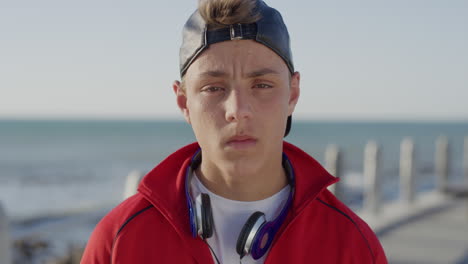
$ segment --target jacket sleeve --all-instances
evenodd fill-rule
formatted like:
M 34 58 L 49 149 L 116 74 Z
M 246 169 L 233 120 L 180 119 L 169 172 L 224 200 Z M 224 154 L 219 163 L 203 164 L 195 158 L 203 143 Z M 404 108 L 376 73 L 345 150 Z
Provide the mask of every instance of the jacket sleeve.
M 80 264 L 110 264 L 111 260 L 111 254 L 113 243 L 113 238 L 116 231 L 114 227 L 115 226 L 115 222 L 112 215 L 107 215 L 99 222 L 94 230 L 91 235 L 90 239 L 89 239 L 84 252 Z
M 376 264 L 388 264 L 388 262 L 383 248 L 378 238 L 371 228 L 370 228 L 368 224 L 366 223 L 361 219 L 359 219 L 361 230 L 363 231 L 368 242 L 373 256 L 373 263 Z
M 382 246 L 376 237 L 375 238 L 374 250 L 375 258 L 375 263 L 378 264 L 388 264 L 388 262 L 384 251 Z

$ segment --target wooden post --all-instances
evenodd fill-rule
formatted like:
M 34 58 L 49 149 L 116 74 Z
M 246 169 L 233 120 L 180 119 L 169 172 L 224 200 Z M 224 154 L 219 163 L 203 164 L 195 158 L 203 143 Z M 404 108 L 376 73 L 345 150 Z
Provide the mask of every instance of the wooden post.
M 440 136 L 436 142 L 435 165 L 436 180 L 436 184 L 437 190 L 441 192 L 445 192 L 448 186 L 449 164 L 448 165 L 449 157 L 449 145 L 448 140 L 446 136 Z
M 123 198 L 126 199 L 135 194 L 136 194 L 139 183 L 144 175 L 139 171 L 135 170 L 136 171 L 133 171 L 128 175 L 126 180 L 124 193 Z
M 364 160 L 364 210 L 369 212 L 372 214 L 378 214 L 380 207 L 380 187 L 379 170 L 380 150 L 378 144 L 374 141 L 369 141 L 365 147 Z
M 328 172 L 334 176 L 342 180 L 342 156 L 340 151 L 337 145 L 332 144 L 327 146 L 325 153 L 325 166 Z M 344 197 L 342 187 L 343 183 L 340 181 L 328 187 L 329 190 L 339 199 L 343 201 Z
M 464 141 L 464 148 L 463 161 L 464 179 L 465 188 L 468 188 L 468 136 L 465 136 Z M 465 200 L 465 205 L 466 203 L 465 209 L 465 213 L 467 221 L 468 219 L 468 196 Z
M 9 236 L 9 228 L 8 219 L 6 214 L 0 202 L 0 263 L 3 264 L 10 264 L 11 262 L 11 244 Z
M 415 191 L 414 186 L 414 155 L 415 157 L 414 149 L 414 145 L 413 140 L 409 138 L 405 138 L 401 143 L 400 154 L 400 196 L 403 201 L 409 204 L 413 203 L 415 195 L 414 194 Z
M 464 176 L 464 182 L 468 187 L 468 136 L 465 136 L 464 141 L 464 156 L 463 160 Z

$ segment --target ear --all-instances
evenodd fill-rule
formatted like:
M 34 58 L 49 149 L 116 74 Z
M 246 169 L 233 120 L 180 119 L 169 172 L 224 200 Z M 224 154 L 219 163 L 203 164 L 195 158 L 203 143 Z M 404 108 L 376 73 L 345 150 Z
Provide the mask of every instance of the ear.
M 291 77 L 290 86 L 290 95 L 288 105 L 288 114 L 291 115 L 294 111 L 296 105 L 298 101 L 300 94 L 300 74 L 299 72 L 295 72 Z
M 182 87 L 180 82 L 176 80 L 173 84 L 173 90 L 176 96 L 176 101 L 179 108 L 184 116 L 185 120 L 190 124 L 190 118 L 189 111 L 187 107 L 187 99 L 186 92 Z

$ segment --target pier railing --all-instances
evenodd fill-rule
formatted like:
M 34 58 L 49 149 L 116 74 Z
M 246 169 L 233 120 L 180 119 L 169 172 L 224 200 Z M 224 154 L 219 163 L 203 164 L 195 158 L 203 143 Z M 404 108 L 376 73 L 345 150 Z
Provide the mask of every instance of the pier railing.
M 415 142 L 410 138 L 403 139 L 400 146 L 399 183 L 399 198 L 395 201 L 383 201 L 382 186 L 382 165 L 381 158 L 382 148 L 374 141 L 369 141 L 366 146 L 364 152 L 363 176 L 364 180 L 363 189 L 363 206 L 357 213 L 378 233 L 385 232 L 407 220 L 434 210 L 446 207 L 451 201 L 451 197 L 468 197 L 468 135 L 464 140 L 464 148 L 462 161 L 464 184 L 460 185 L 454 185 L 449 182 L 451 150 L 448 138 L 444 136 L 440 136 L 435 143 L 436 148 L 434 157 L 435 189 L 431 192 L 417 193 L 415 186 L 416 173 L 415 154 Z M 330 173 L 336 177 L 343 178 L 343 170 L 342 153 L 336 145 L 329 145 L 325 152 L 325 166 Z M 333 185 L 330 189 L 340 200 L 345 196 L 343 180 Z

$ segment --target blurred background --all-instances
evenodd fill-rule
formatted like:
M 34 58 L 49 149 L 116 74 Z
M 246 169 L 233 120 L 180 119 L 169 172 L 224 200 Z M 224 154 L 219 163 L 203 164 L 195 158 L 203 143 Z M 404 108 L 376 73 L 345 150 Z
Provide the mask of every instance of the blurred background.
M 10 222 L 9 235 L 16 249 L 33 250 L 42 239 L 75 241 L 84 244 L 94 226 L 103 214 L 121 201 L 127 174 L 134 170 L 147 172 L 173 151 L 195 140 L 189 125 L 184 122 L 175 102 L 171 86 L 173 81 L 179 79 L 178 56 L 182 26 L 197 6 L 197 1 L 73 1 L 0 1 L 0 202 Z M 416 153 L 416 189 L 419 193 L 435 188 L 435 141 L 444 134 L 450 142 L 450 183 L 463 185 L 463 142 L 468 133 L 468 1 L 411 0 L 375 1 L 291 1 L 267 0 L 268 4 L 281 12 L 290 32 L 295 66 L 301 73 L 301 96 L 294 115 L 292 131 L 286 140 L 301 147 L 323 164 L 328 144 L 339 145 L 343 156 L 343 180 L 346 196 L 343 200 L 358 211 L 363 205 L 363 151 L 368 140 L 375 140 L 381 147 L 382 196 L 386 202 L 398 199 L 400 141 L 408 136 L 414 140 Z M 79 224 L 60 222 L 61 226 L 74 227 L 67 237 L 44 231 L 43 225 L 53 226 L 58 221 L 77 214 L 91 216 Z M 21 259 L 21 253 L 14 252 L 12 259 Z M 69 251 L 69 246 L 65 246 L 53 252 Z M 33 246 L 23 241 L 36 240 Z

